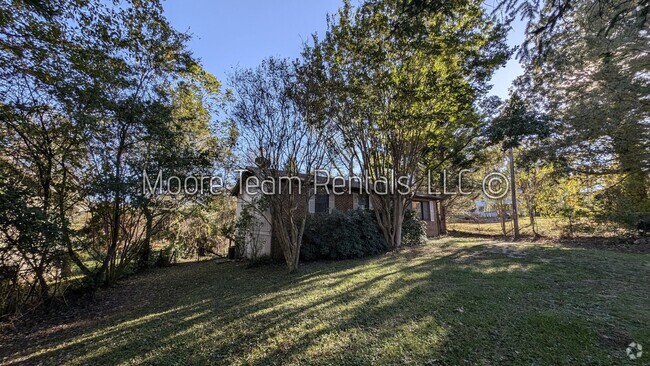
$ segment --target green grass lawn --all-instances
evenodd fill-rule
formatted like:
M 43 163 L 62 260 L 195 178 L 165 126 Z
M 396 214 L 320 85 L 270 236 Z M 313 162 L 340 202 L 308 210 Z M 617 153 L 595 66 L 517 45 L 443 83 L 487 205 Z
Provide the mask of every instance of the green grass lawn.
M 504 365 L 650 364 L 650 255 L 561 247 L 549 244 L 503 243 L 481 239 L 445 238 L 421 247 L 369 259 L 304 264 L 296 275 L 288 275 L 282 264 L 249 268 L 244 263 L 187 263 L 133 277 L 99 293 L 88 307 L 55 316 L 44 325 L 28 326 L 0 342 L 0 358 L 6 364 L 30 363 L 65 364 L 325 364 Z M 629 361 L 624 348 L 633 340 L 648 348 L 639 360 Z
M 557 238 L 566 236 L 570 233 L 575 237 L 613 237 L 626 234 L 624 228 L 612 224 L 597 223 L 593 220 L 585 218 L 575 219 L 573 223 L 573 231 L 569 229 L 570 224 L 567 218 L 536 217 L 536 232 L 540 235 L 551 238 Z M 465 233 L 482 235 L 499 236 L 503 235 L 501 225 L 498 221 L 490 222 L 461 221 L 457 222 L 447 222 L 447 229 Z M 519 227 L 521 235 L 528 236 L 534 236 L 528 217 L 519 217 Z M 513 235 L 513 225 L 512 220 L 506 220 L 506 230 L 509 236 Z

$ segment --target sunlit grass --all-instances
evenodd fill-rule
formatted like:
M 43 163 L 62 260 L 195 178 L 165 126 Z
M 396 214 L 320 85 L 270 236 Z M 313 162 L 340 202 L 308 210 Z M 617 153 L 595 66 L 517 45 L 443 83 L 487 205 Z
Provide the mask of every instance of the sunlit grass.
M 626 233 L 625 229 L 614 224 L 597 223 L 593 219 L 585 218 L 574 219 L 571 223 L 567 218 L 555 217 L 537 217 L 535 220 L 535 232 L 542 236 L 552 238 L 558 238 L 566 236 L 578 237 L 583 236 L 603 236 L 603 237 L 620 235 Z M 465 220 L 460 219 L 460 221 L 446 223 L 449 230 L 473 234 L 493 236 L 502 236 L 503 234 L 501 223 L 497 221 L 493 222 Z M 519 226 L 521 235 L 530 236 L 534 235 L 531 225 L 527 217 L 519 217 Z M 513 236 L 513 224 L 511 220 L 506 220 L 506 232 L 507 236 Z
M 303 264 L 299 273 L 289 276 L 282 265 L 248 268 L 242 263 L 220 264 L 205 262 L 161 269 L 130 279 L 100 293 L 98 301 L 75 319 L 54 319 L 52 324 L 18 336 L 0 348 L 5 363 L 86 364 L 416 364 L 619 364 L 627 362 L 625 347 L 631 340 L 650 345 L 649 311 L 650 256 L 557 247 L 550 244 L 514 244 L 475 239 L 445 238 L 421 247 L 363 260 Z

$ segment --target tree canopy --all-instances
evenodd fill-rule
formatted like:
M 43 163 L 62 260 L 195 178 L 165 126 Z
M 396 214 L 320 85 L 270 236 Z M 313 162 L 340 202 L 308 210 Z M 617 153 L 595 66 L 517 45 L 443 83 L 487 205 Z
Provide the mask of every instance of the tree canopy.
M 336 17 L 330 17 L 328 32 L 322 40 L 314 36 L 314 43 L 305 49 L 306 62 L 302 69 L 303 84 L 310 95 L 305 99 L 319 107 L 312 108 L 309 117 L 314 124 L 331 130 L 337 138 L 334 142 L 345 146 L 338 150 L 352 155 L 363 174 L 375 181 L 389 177 L 411 177 L 403 184 L 415 191 L 423 179 L 423 153 L 433 147 L 451 146 L 455 140 L 476 128 L 479 119 L 475 107 L 476 103 L 489 89 L 488 82 L 493 71 L 507 60 L 509 51 L 504 42 L 505 29 L 478 4 L 468 1 L 456 1 L 412 15 L 408 11 L 409 1 L 365 1 L 356 8 L 346 1 Z M 407 196 L 396 193 L 397 181 L 386 181 L 387 188 L 396 192 L 389 195 L 370 195 L 386 240 L 392 248 L 399 248 L 401 224 L 405 208 L 410 202 Z

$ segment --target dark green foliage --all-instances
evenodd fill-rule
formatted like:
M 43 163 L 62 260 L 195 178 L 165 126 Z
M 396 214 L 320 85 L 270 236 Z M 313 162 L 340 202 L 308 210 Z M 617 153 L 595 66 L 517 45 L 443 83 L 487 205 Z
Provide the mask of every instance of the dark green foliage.
M 416 3 L 388 0 L 368 0 L 353 6 L 351 1 L 345 1 L 337 16 L 330 18 L 327 31 L 322 39 L 314 35 L 313 46 L 309 45 L 304 49 L 305 62 L 300 71 L 299 81 L 303 85 L 310 108 L 305 108 L 310 120 L 333 131 L 332 136 L 345 136 L 341 141 L 331 141 L 345 151 L 354 151 L 354 163 L 374 179 L 391 176 L 423 177 L 422 168 L 436 170 L 447 165 L 457 166 L 465 160 L 464 150 L 476 136 L 481 121 L 476 106 L 490 89 L 489 81 L 494 71 L 507 62 L 511 52 L 505 42 L 506 29 L 485 12 L 480 2 L 464 1 L 437 2 L 431 6 L 420 1 Z M 383 234 L 391 248 L 398 249 L 401 244 L 398 224 L 402 221 L 406 197 L 394 194 L 373 196 L 373 206 L 378 215 Z M 409 183 L 411 191 L 416 191 L 423 179 L 414 179 Z
M 0 164 L 0 317 L 17 310 L 24 304 L 35 305 L 41 302 L 47 303 L 50 298 L 48 270 L 57 264 L 57 260 L 60 248 L 55 225 L 41 208 L 30 205 L 31 196 L 22 184 L 6 175 L 7 171 Z M 29 271 L 30 284 L 25 286 L 25 274 Z M 18 261 L 22 258 L 26 258 L 23 262 Z
M 648 215 L 650 196 L 650 129 L 648 123 L 650 112 L 648 96 L 650 65 L 648 29 L 650 1 L 638 1 L 500 0 L 499 11 L 506 10 L 511 20 L 520 15 L 527 23 L 527 33 L 520 51 L 520 59 L 527 72 L 514 85 L 528 103 L 532 104 L 558 122 L 557 129 L 544 148 L 548 157 L 557 167 L 575 176 L 581 176 L 594 182 L 595 206 L 588 214 L 595 219 L 623 224 L 632 229 L 638 220 Z
M 614 222 L 622 225 L 627 228 L 632 230 L 636 228 L 639 221 L 650 220 L 650 188 L 648 185 L 648 177 L 642 172 L 628 175 L 626 179 L 619 183 L 614 185 L 595 196 L 597 206 L 595 219 L 607 222 Z
M 257 254 L 259 251 L 259 246 L 257 245 L 258 237 L 256 230 L 253 230 L 259 225 L 259 221 L 252 213 L 253 208 L 249 206 L 245 206 L 241 211 L 234 225 L 234 241 L 236 257 L 242 259 L 245 255 L 247 241 L 251 247 L 251 253 L 253 261 L 257 259 Z
M 527 139 L 534 139 L 538 141 L 549 137 L 551 133 L 551 122 L 547 116 L 536 111 L 527 106 L 524 100 L 515 92 L 501 111 L 500 115 L 492 121 L 485 132 L 486 136 L 491 143 L 495 144 L 500 143 L 504 151 L 511 148 L 517 148 Z
M 21 0 L 0 3 L 0 218 L 0 267 L 20 267 L 26 274 L 20 278 L 20 285 L 29 289 L 28 304 L 48 303 L 49 298 L 62 295 L 72 282 L 65 280 L 66 272 L 78 270 L 82 281 L 92 286 L 108 284 L 138 268 L 144 269 L 157 260 L 152 248 L 155 242 L 178 238 L 208 238 L 200 214 L 188 214 L 190 202 L 201 200 L 201 209 L 192 207 L 194 213 L 211 204 L 209 198 L 186 195 L 171 198 L 143 192 L 143 172 L 164 171 L 166 176 L 208 175 L 231 150 L 215 137 L 228 129 L 213 120 L 214 112 L 221 101 L 219 80 L 202 69 L 187 47 L 189 35 L 176 31 L 167 20 L 160 0 L 109 2 L 98 0 L 70 1 Z
M 404 220 L 402 224 L 402 245 L 409 246 L 422 245 L 425 243 L 426 239 L 425 223 L 417 217 L 417 212 L 410 210 L 406 210 Z
M 161 267 L 165 267 L 170 266 L 176 263 L 177 259 L 176 254 L 177 256 L 177 250 L 173 246 L 169 246 L 164 249 L 160 249 L 156 264 L 156 266 Z
M 369 210 L 353 210 L 345 212 L 334 211 L 330 214 L 316 214 L 309 217 L 306 222 L 303 243 L 301 249 L 301 260 L 309 261 L 320 259 L 346 259 L 366 257 L 386 252 L 388 248 L 376 220 L 375 212 Z M 424 223 L 418 219 L 415 212 L 407 209 L 402 227 L 402 243 L 409 246 L 425 244 L 425 234 Z
M 379 229 L 374 212 L 367 210 L 353 210 L 345 212 L 334 211 L 330 214 L 316 214 L 307 218 L 300 255 L 301 259 L 308 261 L 320 259 L 342 259 L 357 258 L 374 255 L 386 252 L 388 247 Z

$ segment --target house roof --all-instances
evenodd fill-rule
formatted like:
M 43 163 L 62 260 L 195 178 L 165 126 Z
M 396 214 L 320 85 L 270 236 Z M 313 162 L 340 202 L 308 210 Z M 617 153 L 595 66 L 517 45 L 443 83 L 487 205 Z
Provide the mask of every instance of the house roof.
M 300 173 L 296 176 L 303 180 L 309 179 L 316 177 L 317 184 L 332 187 L 336 183 L 337 187 L 343 186 L 350 189 L 352 191 L 361 191 L 363 188 L 368 189 L 372 189 L 372 185 L 369 184 L 364 187 L 360 177 L 347 178 L 341 177 L 334 177 L 328 176 Z M 445 198 L 442 195 L 426 193 L 422 192 L 416 192 L 412 197 L 413 200 L 418 201 L 422 201 L 441 200 Z M 248 167 L 240 173 L 240 177 L 245 178 L 255 175 L 261 178 L 263 174 L 261 169 L 257 167 Z M 231 196 L 238 196 L 241 189 L 241 182 L 238 178 L 236 184 L 231 188 Z M 278 171 L 278 177 L 288 177 L 287 173 L 284 171 Z M 344 179 L 345 181 L 342 185 L 339 179 Z

